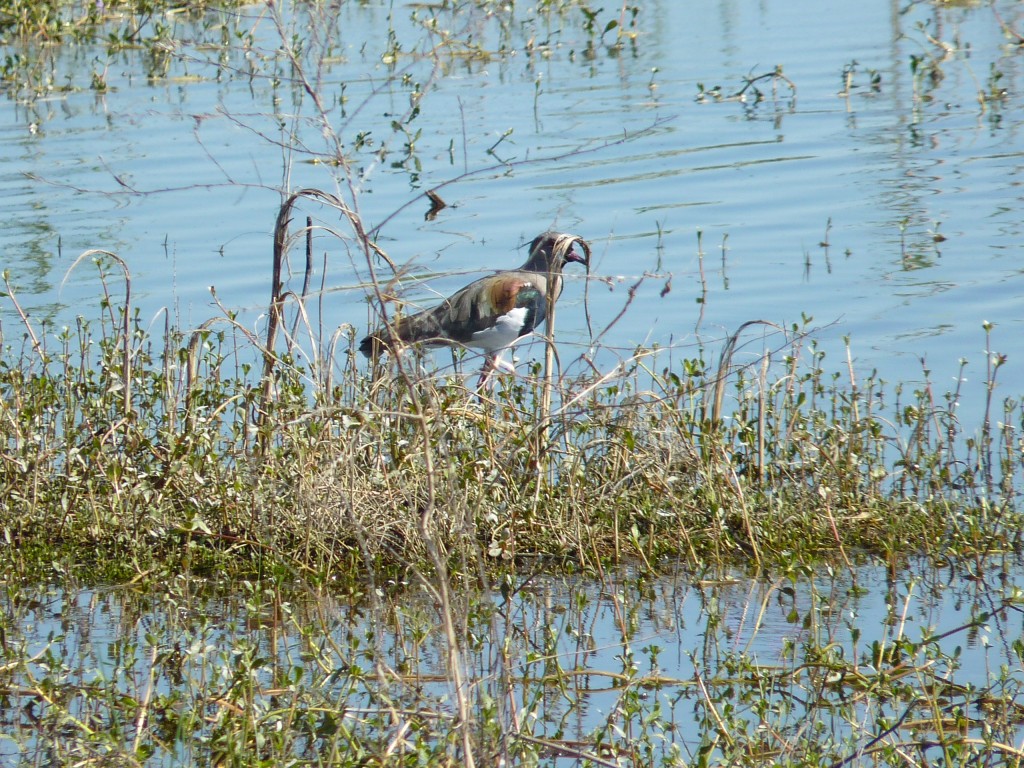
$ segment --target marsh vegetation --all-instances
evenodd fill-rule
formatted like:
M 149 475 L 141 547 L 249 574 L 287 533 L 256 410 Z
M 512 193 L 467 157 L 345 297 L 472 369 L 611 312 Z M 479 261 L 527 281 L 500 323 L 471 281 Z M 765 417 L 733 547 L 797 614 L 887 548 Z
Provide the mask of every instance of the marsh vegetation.
M 13 47 L 3 74 L 8 96 L 25 104 L 83 83 L 45 63 L 51 45 L 142 46 L 148 77 L 159 78 L 169 56 L 218 52 L 191 65 L 286 80 L 297 101 L 274 140 L 325 172 L 331 190 L 280 188 L 281 204 L 265 261 L 268 295 L 264 322 L 255 330 L 229 308 L 186 328 L 167 310 L 156 324 L 138 312 L 131 266 L 115 252 L 90 249 L 73 260 L 68 273 L 98 279 L 98 310 L 61 325 L 25 310 L 17 281 L 5 272 L 0 360 L 0 526 L 5 554 L 0 632 L 0 760 L 11 765 L 588 765 L 795 765 L 1016 764 L 1021 757 L 1019 589 L 1022 400 L 996 395 L 1004 364 L 993 325 L 984 325 L 986 377 L 945 390 L 925 368 L 913 385 L 857 369 L 850 339 L 838 365 L 818 345 L 815 323 L 738 322 L 717 346 L 602 348 L 602 338 L 633 305 L 633 294 L 572 353 L 559 343 L 557 321 L 541 342 L 546 354 L 484 391 L 474 390 L 472 362 L 457 351 L 449 368 L 413 353 L 367 368 L 355 354 L 356 328 L 325 329 L 317 320 L 325 295 L 318 250 L 336 252 L 373 279 L 359 285 L 374 323 L 412 275 L 359 211 L 372 164 L 386 162 L 410 178 L 410 203 L 436 214 L 420 194 L 419 116 L 433 85 L 467 57 L 548 56 L 541 31 L 573 25 L 586 41 L 578 56 L 614 55 L 638 44 L 639 3 L 607 11 L 569 0 L 519 10 L 515 3 L 419 4 L 388 12 L 410 14 L 422 36 L 413 44 L 383 29 L 386 80 L 365 96 L 404 97 L 384 140 L 360 128 L 360 107 L 324 85 L 340 3 L 244 6 L 8 4 L 0 26 Z M 757 100 L 796 86 L 776 68 L 728 91 Z M 255 25 L 274 29 L 277 48 L 256 46 Z M 256 115 L 246 127 L 258 133 L 279 115 Z M 516 162 L 458 173 L 514 173 Z M 921 58 L 912 71 L 941 70 L 942 61 Z M 992 82 L 979 109 L 1000 108 Z M 691 244 L 704 281 L 701 236 Z M 95 71 L 87 86 L 102 91 L 107 80 Z M 315 148 L 304 140 L 311 125 L 323 142 Z M 865 74 L 851 67 L 846 87 Z

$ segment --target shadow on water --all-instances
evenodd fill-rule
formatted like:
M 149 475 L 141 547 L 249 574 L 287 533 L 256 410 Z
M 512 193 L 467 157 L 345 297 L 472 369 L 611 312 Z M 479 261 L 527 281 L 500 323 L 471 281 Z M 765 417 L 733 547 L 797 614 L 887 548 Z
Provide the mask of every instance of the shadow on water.
M 461 593 L 456 624 L 463 631 L 454 657 L 428 590 L 406 585 L 338 600 L 301 589 L 270 589 L 247 583 L 222 591 L 182 575 L 160 595 L 121 588 L 72 591 L 6 587 L 3 595 L 0 763 L 33 765 L 131 755 L 153 765 L 245 763 L 258 757 L 279 762 L 355 758 L 359 752 L 392 758 L 431 753 L 455 725 L 454 695 L 468 695 L 479 721 L 469 724 L 482 754 L 518 760 L 594 759 L 600 764 L 674 764 L 701 760 L 763 762 L 797 759 L 833 765 L 971 754 L 983 749 L 1009 759 L 1022 737 L 1020 564 L 992 561 L 971 566 L 913 563 L 896 577 L 882 565 L 867 564 L 853 571 L 797 570 L 770 581 L 735 573 L 707 580 L 683 572 L 653 579 L 627 569 L 601 579 L 539 575 L 484 593 Z M 453 691 L 447 669 L 452 658 L 464 667 L 465 691 Z

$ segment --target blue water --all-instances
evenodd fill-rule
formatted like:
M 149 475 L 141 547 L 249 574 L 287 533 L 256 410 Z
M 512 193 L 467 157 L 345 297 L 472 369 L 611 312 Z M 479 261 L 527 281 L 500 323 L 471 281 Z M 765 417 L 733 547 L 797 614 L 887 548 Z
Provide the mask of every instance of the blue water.
M 622 49 L 614 49 L 615 30 L 593 45 L 577 9 L 539 18 L 526 8 L 439 15 L 439 28 L 467 29 L 486 55 L 452 54 L 410 17 L 415 7 L 369 2 L 320 9 L 321 20 L 283 19 L 309 51 L 301 61 L 318 84 L 328 121 L 351 159 L 353 186 L 328 158 L 333 140 L 279 49 L 282 41 L 266 7 L 247 6 L 238 21 L 255 42 L 249 51 L 219 49 L 219 15 L 194 26 L 179 14 L 171 21 L 183 43 L 162 78 L 147 80 L 144 51 L 55 50 L 55 69 L 73 89 L 8 100 L 0 114 L 0 199 L 8 224 L 1 233 L 5 268 L 34 318 L 66 323 L 76 314 L 96 315 L 100 286 L 88 263 L 65 278 L 69 265 L 87 248 L 111 249 L 129 262 L 134 296 L 148 319 L 164 308 L 186 329 L 222 312 L 209 290 L 248 327 L 259 329 L 269 292 L 270 236 L 282 191 L 310 185 L 340 194 L 361 216 L 393 259 L 439 275 L 423 287 L 407 281 L 407 299 L 427 304 L 480 272 L 519 264 L 522 244 L 551 225 L 581 234 L 594 243 L 591 327 L 602 329 L 627 303 L 627 288 L 648 272 L 623 318 L 602 338 L 606 366 L 639 344 L 677 345 L 689 355 L 702 343 L 713 359 L 723 337 L 751 318 L 788 326 L 810 315 L 836 368 L 842 368 L 842 337 L 849 336 L 860 376 L 877 367 L 889 381 L 921 379 L 921 358 L 945 386 L 966 357 L 970 380 L 984 376 L 984 320 L 995 323 L 993 346 L 1010 357 L 1000 376 L 1007 395 L 1017 393 L 1024 363 L 1022 241 L 1020 60 L 991 8 L 980 4 L 755 2 L 645 2 Z M 335 236 L 322 233 L 314 243 L 325 306 L 316 328 L 367 327 L 366 264 Z M 574 274 L 557 321 L 563 361 L 587 348 L 582 276 Z M 778 65 L 796 88 L 762 79 L 763 103 L 698 100 L 698 85 L 730 94 Z M 304 213 L 346 236 L 346 224 L 335 211 L 307 204 Z M 437 186 L 450 207 L 426 222 L 423 190 Z M 420 111 L 406 135 L 391 128 L 417 92 Z M 977 93 L 989 88 L 993 70 L 1008 95 L 981 107 Z M 701 285 L 697 232 L 701 232 L 706 293 L 700 329 L 695 328 Z M 1021 26 L 1020 5 L 1006 0 L 996 6 L 1006 24 Z M 381 59 L 390 25 L 401 48 L 392 66 Z M 19 326 L 9 305 L 0 312 L 8 337 Z M 107 92 L 88 90 L 92 72 L 105 73 Z M 941 76 L 913 75 L 911 57 Z M 619 17 L 617 9 L 601 12 L 598 28 Z M 852 89 L 843 96 L 843 71 L 852 66 Z

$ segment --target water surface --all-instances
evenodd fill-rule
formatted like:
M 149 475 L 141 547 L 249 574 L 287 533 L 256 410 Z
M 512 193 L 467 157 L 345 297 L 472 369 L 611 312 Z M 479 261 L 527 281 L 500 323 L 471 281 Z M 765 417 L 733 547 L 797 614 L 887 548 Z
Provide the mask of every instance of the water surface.
M 625 568 L 602 579 L 520 575 L 500 591 L 460 590 L 452 611 L 467 628 L 458 657 L 474 712 L 485 706 L 514 742 L 520 733 L 551 745 L 603 743 L 638 749 L 654 743 L 648 765 L 680 758 L 690 763 L 725 731 L 761 730 L 766 754 L 802 739 L 813 728 L 824 754 L 867 765 L 857 751 L 879 741 L 903 750 L 936 749 L 936 722 L 959 719 L 966 736 L 1019 744 L 1024 735 L 1017 718 L 998 716 L 991 707 L 1015 707 L 1024 677 L 1017 563 L 991 561 L 968 568 L 911 563 L 896 577 L 887 566 L 869 564 L 850 571 L 821 570 L 766 580 L 735 572 L 705 580 L 683 571 L 653 579 Z M 346 598 L 242 583 L 223 593 L 218 584 L 182 575 L 160 595 L 122 588 L 75 591 L 6 588 L 1 601 L 6 663 L 0 667 L 9 707 L 3 720 L 0 764 L 30 764 L 89 743 L 98 754 L 112 743 L 85 731 L 112 729 L 114 748 L 141 743 L 154 747 L 150 765 L 194 764 L 214 750 L 234 711 L 258 733 L 288 732 L 306 721 L 319 725 L 308 759 L 329 739 L 327 713 L 364 738 L 412 747 L 415 731 L 402 736 L 389 714 L 401 709 L 403 718 L 447 719 L 455 712 L 448 653 L 435 603 L 414 586 L 383 585 L 379 592 Z
M 1015 29 L 1024 25 L 1020 5 L 871 2 L 652 2 L 643 3 L 623 47 L 590 33 L 578 8 L 543 16 L 520 6 L 437 14 L 437 28 L 468 32 L 471 49 L 454 51 L 425 32 L 428 7 L 348 2 L 281 22 L 305 41 L 308 77 L 320 90 L 329 132 L 287 61 L 267 8 L 247 5 L 238 17 L 210 15 L 197 25 L 175 16 L 176 56 L 155 61 L 143 50 L 63 49 L 48 52 L 74 88 L 10 101 L 0 115 L 0 184 L 9 225 L 2 231 L 4 264 L 33 314 L 65 323 L 75 314 L 96 315 L 100 289 L 94 269 L 81 267 L 66 281 L 68 265 L 86 248 L 112 249 L 130 264 L 135 297 L 148 318 L 165 308 L 186 328 L 228 309 L 256 328 L 269 293 L 270 235 L 282 191 L 310 185 L 338 193 L 358 211 L 394 259 L 439 275 L 406 295 L 427 304 L 479 272 L 520 263 L 521 245 L 551 225 L 591 238 L 596 256 L 588 304 L 595 330 L 627 304 L 627 287 L 644 278 L 625 316 L 601 340 L 610 359 L 654 343 L 716 354 L 722 337 L 755 317 L 788 326 L 810 315 L 838 368 L 845 335 L 863 373 L 877 366 L 889 380 L 920 379 L 922 358 L 943 384 L 966 357 L 970 379 L 984 375 L 984 321 L 995 322 L 994 348 L 1010 356 L 1001 376 L 1010 388 L 1020 379 L 1022 298 L 1020 57 L 998 20 Z M 327 292 L 316 328 L 366 327 L 365 266 L 337 237 L 318 237 L 316 284 Z M 581 280 L 569 285 L 558 329 L 566 352 L 583 351 L 587 341 Z M 793 85 L 761 79 L 762 102 L 697 98 L 702 92 L 729 95 L 778 66 Z M 334 132 L 350 158 L 357 185 L 349 188 L 337 167 L 322 162 L 334 149 Z M 220 25 L 253 33 L 249 50 L 218 48 Z M 421 192 L 438 186 L 449 207 L 427 222 Z M 345 232 L 336 212 L 309 205 L 317 221 Z M 393 129 L 413 100 L 420 112 L 402 131 Z M 105 77 L 106 92 L 88 90 L 93 71 Z M 6 333 L 16 327 L 10 307 L 2 307 Z M 597 30 L 619 15 L 602 11 Z M 1006 95 L 980 103 L 979 93 Z

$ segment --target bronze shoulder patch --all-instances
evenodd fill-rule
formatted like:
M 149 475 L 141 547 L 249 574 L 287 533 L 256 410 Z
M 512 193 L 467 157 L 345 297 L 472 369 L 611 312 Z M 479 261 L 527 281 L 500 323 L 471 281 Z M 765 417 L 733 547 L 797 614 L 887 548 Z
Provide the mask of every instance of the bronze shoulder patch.
M 531 285 L 528 281 L 514 277 L 496 278 L 488 288 L 488 298 L 496 314 L 505 314 L 515 308 L 518 294 L 522 289 Z

